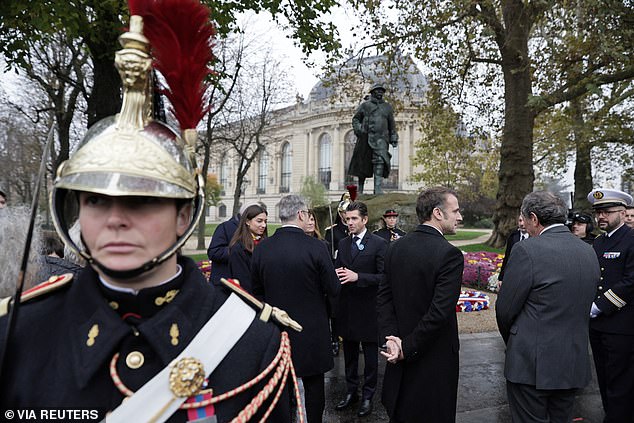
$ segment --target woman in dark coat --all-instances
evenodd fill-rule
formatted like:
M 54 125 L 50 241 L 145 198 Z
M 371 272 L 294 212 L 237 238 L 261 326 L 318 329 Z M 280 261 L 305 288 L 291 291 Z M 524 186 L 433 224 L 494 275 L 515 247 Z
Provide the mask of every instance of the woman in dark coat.
M 252 292 L 251 277 L 251 259 L 254 247 L 263 239 L 267 237 L 267 210 L 259 205 L 251 205 L 242 213 L 238 227 L 234 235 L 229 244 L 230 251 L 229 260 L 229 269 L 231 278 L 238 280 L 242 288 L 251 293 Z

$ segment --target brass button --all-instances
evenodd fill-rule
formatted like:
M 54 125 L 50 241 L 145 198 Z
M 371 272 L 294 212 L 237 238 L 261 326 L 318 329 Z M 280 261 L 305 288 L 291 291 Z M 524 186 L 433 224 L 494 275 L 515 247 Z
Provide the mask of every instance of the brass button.
M 603 280 L 603 277 L 600 277 L 600 280 Z
M 603 267 L 601 267 L 601 271 L 604 271 L 606 269 Z
M 128 354 L 126 358 L 126 365 L 131 369 L 137 369 L 141 367 L 144 363 L 144 357 L 142 353 L 137 351 L 133 351 Z
M 600 286 L 599 285 L 598 290 L 602 290 L 603 288 L 604 287 Z

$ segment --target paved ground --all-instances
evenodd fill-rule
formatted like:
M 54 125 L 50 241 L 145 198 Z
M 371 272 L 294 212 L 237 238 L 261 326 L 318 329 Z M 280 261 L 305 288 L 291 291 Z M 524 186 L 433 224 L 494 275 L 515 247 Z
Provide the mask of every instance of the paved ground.
M 503 373 L 504 357 L 504 344 L 497 331 L 488 333 L 461 335 L 460 369 L 456 423 L 510 423 Z M 334 407 L 345 393 L 345 380 L 342 353 L 336 359 L 335 368 L 326 375 L 326 409 L 324 421 L 330 423 L 343 423 L 356 422 L 375 423 L 388 421 L 386 413 L 380 402 L 380 391 L 385 362 L 380 359 L 380 368 L 379 385 L 372 415 L 365 418 L 357 418 L 355 408 L 341 412 L 334 411 Z M 592 423 L 601 423 L 603 416 L 598 388 L 595 377 L 590 385 L 577 396 L 575 407 L 575 422 Z

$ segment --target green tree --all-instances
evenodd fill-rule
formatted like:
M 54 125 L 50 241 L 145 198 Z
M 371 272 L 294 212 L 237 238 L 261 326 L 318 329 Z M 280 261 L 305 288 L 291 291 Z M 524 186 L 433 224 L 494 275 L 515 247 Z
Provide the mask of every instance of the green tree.
M 302 178 L 300 194 L 305 198 L 308 203 L 308 205 L 311 209 L 316 207 L 323 206 L 328 204 L 326 188 L 322 183 L 317 180 L 312 176 L 307 176 Z
M 515 225 L 517 211 L 525 194 L 532 191 L 534 178 L 533 165 L 533 132 L 536 116 L 558 104 L 568 102 L 601 86 L 634 78 L 634 26 L 631 18 L 634 14 L 634 3 L 615 0 L 579 0 L 575 1 L 509 0 L 498 2 L 487 0 L 456 0 L 439 2 L 434 0 L 414 0 L 394 2 L 377 2 L 373 0 L 352 2 L 362 9 L 360 30 L 365 30 L 373 46 L 385 51 L 410 51 L 430 68 L 454 101 L 469 103 L 482 114 L 495 99 L 499 87 L 503 87 L 503 126 L 500 150 L 499 183 L 494 219 L 495 229 L 489 243 L 494 246 L 501 246 Z M 581 30 L 576 30 L 580 19 L 584 22 Z M 568 75 L 568 70 L 574 66 L 577 71 Z
M 415 152 L 411 162 L 421 170 L 412 175 L 412 180 L 422 182 L 424 186 L 439 185 L 458 190 L 461 200 L 473 202 L 477 200 L 494 199 L 497 186 L 496 174 L 498 159 L 498 151 L 493 141 L 478 133 L 468 133 L 459 116 L 442 97 L 441 89 L 432 82 L 426 96 L 426 101 L 420 108 L 421 131 L 422 137 L 415 145 Z M 487 213 L 480 211 L 479 215 Z
M 81 41 L 90 53 L 93 69 L 94 85 L 88 100 L 88 126 L 104 117 L 116 114 L 120 108 L 120 78 L 114 66 L 114 53 L 119 47 L 117 39 L 128 20 L 127 2 L 119 0 L 32 0 L 26 3 L 18 0 L 0 1 L 0 54 L 4 55 L 9 66 L 18 69 L 24 69 L 27 65 L 26 57 L 31 48 L 31 44 L 63 31 L 73 39 Z M 303 2 L 295 2 L 290 0 L 267 2 L 252 0 L 237 2 L 227 2 L 220 0 L 206 0 L 218 29 L 219 34 L 223 36 L 236 28 L 236 15 L 245 11 L 268 11 L 277 19 L 292 29 L 292 36 L 301 42 L 305 52 L 317 50 L 332 51 L 340 46 L 334 36 L 335 30 L 334 25 L 321 22 L 323 16 L 336 4 L 336 0 L 315 0 Z

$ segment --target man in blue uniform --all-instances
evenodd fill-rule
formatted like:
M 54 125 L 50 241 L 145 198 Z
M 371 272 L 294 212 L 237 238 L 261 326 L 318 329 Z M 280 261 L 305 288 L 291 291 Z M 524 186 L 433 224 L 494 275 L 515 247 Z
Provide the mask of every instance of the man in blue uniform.
M 290 421 L 289 401 L 284 384 L 272 381 L 267 393 L 250 404 L 271 378 L 271 372 L 256 384 L 249 383 L 271 364 L 283 371 L 291 356 L 286 337 L 275 326 L 255 317 L 255 310 L 237 297 L 210 287 L 192 260 L 176 254 L 196 227 L 204 201 L 203 179 L 196 170 L 191 155 L 186 153 L 185 142 L 196 138 L 185 130 L 182 137 L 163 123 L 149 119 L 145 109 L 152 59 L 140 16 L 132 16 L 129 32 L 120 37 L 125 49 L 117 53 L 117 62 L 124 84 L 124 98 L 121 113 L 93 125 L 75 154 L 58 169 L 51 196 L 51 214 L 60 237 L 89 263 L 74 282 L 69 275 L 53 279 L 23 294 L 15 329 L 7 336 L 7 317 L 0 317 L 0 346 L 9 337 L 0 389 L 0 410 L 66 408 L 97 411 L 110 422 L 170 421 L 225 422 L 255 414 L 258 421 L 270 412 L 271 421 Z M 85 248 L 79 248 L 70 238 L 68 226 L 78 218 Z M 11 299 L 0 303 L 0 314 L 6 314 Z M 282 361 L 273 362 L 279 350 Z M 279 388 L 282 397 L 274 400 Z
M 621 191 L 609 189 L 598 189 L 588 193 L 588 201 L 592 204 L 598 227 L 607 233 L 595 239 L 593 246 L 598 258 L 601 269 L 601 279 L 597 288 L 597 295 L 592 305 L 590 327 L 590 339 L 605 416 L 604 423 L 618 423 L 634 422 L 634 307 L 631 303 L 634 299 L 634 231 L 625 224 L 625 211 L 627 206 L 632 204 L 632 197 Z

